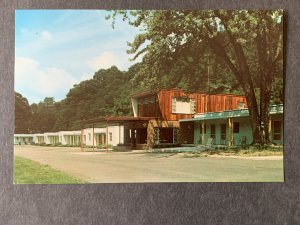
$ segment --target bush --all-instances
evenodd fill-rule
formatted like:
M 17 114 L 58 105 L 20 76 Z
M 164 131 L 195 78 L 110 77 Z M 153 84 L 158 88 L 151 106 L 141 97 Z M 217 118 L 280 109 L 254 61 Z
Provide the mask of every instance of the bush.
M 118 146 L 113 146 L 112 149 L 113 151 L 120 152 L 126 152 L 131 151 L 131 146 L 129 145 L 116 145 Z
M 159 144 L 155 144 L 154 143 L 153 148 L 168 148 L 177 147 L 181 147 L 181 144 L 177 143 L 161 143 Z
M 106 145 L 100 144 L 95 147 L 98 149 L 102 149 L 106 148 Z
M 132 145 L 129 143 L 124 144 L 126 143 L 120 143 L 118 144 L 117 145 L 117 146 L 121 146 L 130 147 Z

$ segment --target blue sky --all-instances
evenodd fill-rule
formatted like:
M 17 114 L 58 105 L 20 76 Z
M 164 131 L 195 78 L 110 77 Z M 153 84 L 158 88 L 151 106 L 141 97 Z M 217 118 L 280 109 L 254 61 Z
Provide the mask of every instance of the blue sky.
M 106 20 L 105 17 L 110 12 L 103 10 L 16 10 L 15 26 L 15 90 L 28 99 L 29 103 L 37 103 L 47 97 L 54 97 L 56 101 L 62 100 L 73 85 L 83 80 L 90 79 L 97 70 L 110 68 L 113 64 L 122 70 L 126 70 L 140 59 L 134 62 L 128 61 L 132 56 L 125 53 L 129 48 L 127 45 L 127 41 L 131 42 L 139 30 L 129 25 L 118 18 L 114 30 L 111 25 L 111 20 Z

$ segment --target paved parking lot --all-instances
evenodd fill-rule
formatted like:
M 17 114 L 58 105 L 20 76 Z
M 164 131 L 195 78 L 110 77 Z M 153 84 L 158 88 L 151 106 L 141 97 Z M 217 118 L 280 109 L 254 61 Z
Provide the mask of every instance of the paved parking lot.
M 115 183 L 148 182 L 252 182 L 283 181 L 283 162 L 282 157 L 242 158 L 222 157 L 209 157 L 187 158 L 183 154 L 157 153 L 147 153 L 142 151 L 124 152 L 80 152 L 80 148 L 54 147 L 26 146 L 15 146 L 15 155 L 30 159 L 50 166 L 56 169 L 66 172 L 89 182 L 96 183 Z

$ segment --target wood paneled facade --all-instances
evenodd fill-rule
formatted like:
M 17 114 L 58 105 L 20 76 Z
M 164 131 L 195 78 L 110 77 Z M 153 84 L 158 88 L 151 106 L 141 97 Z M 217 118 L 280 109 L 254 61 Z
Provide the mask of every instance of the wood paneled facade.
M 134 100 L 138 103 L 136 105 L 137 117 L 157 117 L 169 121 L 177 121 L 180 119 L 185 119 L 192 118 L 195 113 L 218 112 L 237 109 L 241 106 L 247 107 L 247 105 L 245 97 L 241 95 L 223 94 L 210 94 L 198 92 L 186 94 L 181 90 L 175 89 L 165 89 L 154 92 L 146 92 L 130 96 Z M 194 113 L 184 114 L 186 113 L 174 113 L 172 110 L 172 102 L 177 98 L 184 98 L 192 100 L 195 102 L 195 109 Z
M 151 91 L 134 94 L 131 96 L 131 100 L 135 118 L 146 117 L 154 117 L 157 119 L 150 119 L 146 126 L 144 125 L 147 130 L 147 141 L 145 140 L 145 129 L 142 132 L 135 127 L 129 127 L 131 134 L 135 134 L 134 139 L 137 145 L 147 143 L 147 148 L 150 148 L 154 145 L 164 143 L 169 143 L 173 144 L 178 143 L 193 143 L 193 123 L 189 124 L 185 124 L 190 132 L 185 132 L 183 133 L 179 131 L 179 119 L 188 119 L 193 118 L 194 115 L 199 113 L 214 112 L 220 112 L 228 110 L 234 110 L 240 108 L 247 107 L 247 105 L 245 97 L 241 95 L 223 94 L 209 94 L 201 92 L 188 93 L 188 94 L 181 90 L 177 89 L 164 89 L 156 91 Z M 138 122 L 131 124 L 136 126 Z
M 131 149 L 148 149 L 154 146 L 168 146 L 177 145 L 180 143 L 193 143 L 193 123 L 187 125 L 189 132 L 184 133 L 185 137 L 181 137 L 183 133 L 180 130 L 179 119 L 191 119 L 196 113 L 214 112 L 237 109 L 241 103 L 245 108 L 247 106 L 245 97 L 240 95 L 222 94 L 209 94 L 200 92 L 196 92 L 187 94 L 178 89 L 161 89 L 163 90 L 143 92 L 131 95 L 131 100 L 134 116 L 135 117 L 113 117 L 107 116 L 102 118 L 84 122 L 87 123 L 103 123 L 107 126 L 116 123 L 124 127 L 124 139 L 123 144 L 126 146 L 130 146 Z

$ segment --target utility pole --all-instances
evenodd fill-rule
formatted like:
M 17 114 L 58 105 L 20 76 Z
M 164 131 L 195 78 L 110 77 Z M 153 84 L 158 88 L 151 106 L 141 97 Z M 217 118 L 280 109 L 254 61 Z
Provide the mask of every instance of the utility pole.
M 208 75 L 208 83 L 207 81 L 208 85 L 208 93 L 210 93 L 210 61 L 208 56 L 208 67 L 207 71 Z
M 209 101 L 210 95 L 210 64 L 209 66 L 210 62 L 209 57 L 207 54 L 208 60 L 207 75 L 207 87 L 208 85 L 207 90 L 207 95 L 206 104 L 206 108 L 205 112 L 208 112 Z

